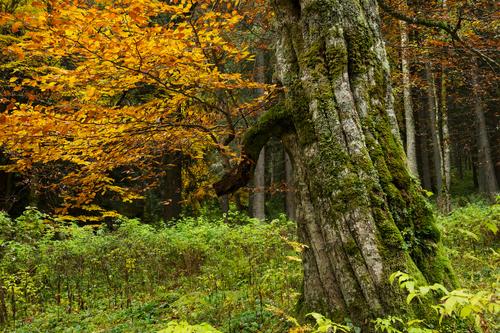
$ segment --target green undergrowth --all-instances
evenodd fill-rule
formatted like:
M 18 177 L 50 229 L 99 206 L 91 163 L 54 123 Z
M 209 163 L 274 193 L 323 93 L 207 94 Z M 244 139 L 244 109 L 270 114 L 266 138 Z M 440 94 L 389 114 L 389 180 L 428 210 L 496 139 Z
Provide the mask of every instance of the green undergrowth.
M 319 314 L 309 314 L 310 323 L 299 323 L 293 316 L 301 287 L 302 274 L 299 250 L 301 246 L 295 239 L 295 225 L 282 217 L 269 222 L 260 222 L 237 213 L 230 214 L 226 219 L 213 217 L 184 218 L 172 226 L 157 226 L 145 225 L 136 220 L 123 219 L 116 221 L 113 232 L 103 226 L 87 227 L 64 225 L 33 209 L 28 209 L 22 216 L 14 220 L 0 214 L 0 317 L 3 332 L 161 332 L 165 333 L 212 332 L 277 332 L 324 332 L 329 329 L 339 332 L 358 332 L 349 322 L 335 323 Z M 499 241 L 500 205 L 489 205 L 480 201 L 475 201 L 444 216 L 438 216 L 438 223 L 447 254 L 450 258 L 461 284 L 460 289 L 448 290 L 440 285 L 420 285 L 403 271 L 392 277 L 408 295 L 408 302 L 422 302 L 432 309 L 428 312 L 434 318 L 400 318 L 393 316 L 378 319 L 372 323 L 381 332 L 481 332 L 493 332 L 499 329 L 497 320 L 499 305 L 498 285 L 500 256 Z
M 269 332 L 286 331 L 288 324 L 271 312 L 268 308 L 292 309 L 296 301 L 302 275 L 301 266 L 294 249 L 295 225 L 283 218 L 264 223 L 238 214 L 232 214 L 230 221 L 196 218 L 186 218 L 169 227 L 154 227 L 142 224 L 136 220 L 121 219 L 116 230 L 110 231 L 103 227 L 83 228 L 72 225 L 57 227 L 55 221 L 35 210 L 27 210 L 24 215 L 13 221 L 5 215 L 0 215 L 1 230 L 0 293 L 0 315 L 4 332 L 146 332 L 158 332 L 174 319 L 194 323 L 206 322 L 225 332 Z
M 438 216 L 438 222 L 441 228 L 443 242 L 457 274 L 463 287 L 475 289 L 479 289 L 490 286 L 493 282 L 497 282 L 500 275 L 500 250 L 499 246 L 500 236 L 499 230 L 500 226 L 500 202 L 490 205 L 481 200 L 478 200 L 465 206 L 455 209 L 451 214 L 444 216 Z

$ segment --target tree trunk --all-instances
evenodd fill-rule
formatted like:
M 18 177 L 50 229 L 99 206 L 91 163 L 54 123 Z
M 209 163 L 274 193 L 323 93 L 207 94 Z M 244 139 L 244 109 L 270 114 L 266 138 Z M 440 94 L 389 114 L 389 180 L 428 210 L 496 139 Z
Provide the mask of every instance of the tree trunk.
M 471 165 L 473 182 L 474 188 L 479 190 L 480 186 L 479 184 L 478 167 L 478 162 L 477 153 L 473 153 L 473 155 L 471 161 Z
M 263 147 L 260 152 L 259 156 L 254 172 L 253 184 L 254 184 L 251 203 L 251 213 L 252 217 L 262 220 L 265 220 L 265 147 Z
M 425 65 L 425 78 L 427 82 L 427 110 L 429 118 L 429 133 L 431 137 L 432 158 L 433 166 L 434 184 L 437 197 L 437 202 L 440 202 L 442 196 L 443 186 L 443 177 L 442 158 L 441 141 L 439 135 L 439 122 L 436 92 L 436 87 L 434 77 L 430 63 L 428 61 Z
M 415 125 L 414 121 L 412 100 L 411 93 L 410 74 L 408 60 L 408 31 L 406 22 L 400 20 L 401 48 L 401 64 L 403 87 L 403 100 L 405 117 L 406 137 L 406 151 L 408 168 L 413 175 L 418 178 L 418 169 L 416 151 Z
M 285 174 L 286 190 L 285 201 L 286 213 L 289 220 L 295 221 L 296 217 L 295 190 L 295 185 L 293 173 L 293 168 L 291 160 L 289 156 L 285 150 L 284 154 L 285 164 Z
M 304 291 L 301 305 L 304 311 L 316 310 L 338 319 L 348 316 L 365 331 L 373 331 L 369 323 L 370 318 L 389 313 L 412 312 L 401 297 L 398 288 L 388 284 L 387 277 L 393 272 L 399 270 L 409 272 L 424 281 L 452 283 L 453 279 L 449 266 L 438 249 L 439 233 L 434 224 L 434 217 L 427 205 L 418 185 L 409 174 L 394 112 L 388 62 L 379 29 L 378 9 L 375 1 L 346 0 L 341 2 L 320 0 L 294 1 L 275 1 L 281 34 L 277 44 L 277 77 L 286 89 L 285 106 L 289 111 L 293 130 L 284 135 L 284 142 L 293 164 L 296 179 L 297 219 L 300 241 L 307 245 L 303 253 L 304 275 Z
M 462 153 L 457 149 L 455 155 L 456 153 L 456 160 L 458 179 L 462 181 L 463 181 L 464 178 L 463 163 Z
M 418 113 L 419 125 L 419 143 L 421 162 L 421 175 L 422 185 L 424 189 L 428 190 L 432 190 L 432 184 L 430 171 L 429 152 L 428 136 L 427 134 L 429 126 L 428 125 L 428 120 L 426 114 L 426 109 L 422 108 Z
M 448 123 L 447 91 L 447 80 L 446 71 L 443 65 L 441 72 L 441 106 L 440 110 L 441 114 L 442 144 L 442 174 L 444 179 L 442 193 L 440 200 L 438 203 L 439 210 L 444 213 L 449 213 L 451 210 L 451 199 L 450 195 L 451 179 L 451 170 L 450 147 L 450 139 Z
M 320 312 L 339 322 L 348 317 L 365 332 L 375 331 L 370 319 L 389 314 L 412 314 L 422 307 L 417 304 L 407 305 L 402 290 L 388 282 L 389 275 L 398 270 L 408 272 L 420 281 L 437 282 L 454 285 L 453 275 L 439 243 L 439 232 L 434 223 L 434 217 L 417 182 L 409 173 L 394 111 L 388 62 L 379 28 L 378 8 L 375 0 L 275 0 L 274 4 L 279 34 L 276 49 L 276 77 L 285 88 L 283 100 L 265 114 L 245 136 L 242 163 L 213 186 L 219 195 L 232 191 L 248 181 L 248 171 L 257 159 L 261 147 L 270 135 L 281 136 L 293 165 L 296 188 L 296 219 L 300 241 L 306 245 L 303 254 L 304 277 L 302 298 L 299 305 L 299 313 Z
M 14 201 L 13 190 L 13 184 L 14 186 L 13 177 L 13 173 L 4 172 L 0 170 L 0 211 L 10 212 L 9 211 Z M 7 164 L 7 159 L 4 155 L 2 150 L 0 150 L 0 165 Z
M 441 153 L 442 157 L 442 174 L 444 179 L 443 182 L 443 190 L 438 202 L 438 209 L 444 213 L 449 213 L 451 210 L 451 199 L 450 195 L 451 179 L 450 140 L 448 124 L 447 90 L 447 82 L 446 69 L 443 64 L 441 67 L 441 106 L 440 110 L 441 116 L 442 149 Z M 447 1 L 443 0 L 442 5 L 446 13 L 447 7 Z
M 471 73 L 472 84 L 474 99 L 474 108 L 477 124 L 477 139 L 478 155 L 477 159 L 478 163 L 478 179 L 479 191 L 488 195 L 490 200 L 494 200 L 494 196 L 498 189 L 494 166 L 492 160 L 487 127 L 485 118 L 483 102 L 481 96 L 477 70 L 478 72 L 477 60 L 474 58 Z
M 162 203 L 162 216 L 164 221 L 168 221 L 179 218 L 181 212 L 182 188 L 182 174 L 181 157 L 179 154 L 171 153 L 165 153 L 161 164 L 164 166 L 163 174 L 160 183 L 160 192 Z
M 261 151 L 254 171 L 253 186 L 253 191 L 250 197 L 250 202 L 249 204 L 251 216 L 258 219 L 263 220 L 265 219 L 265 174 L 266 170 L 265 165 L 265 147 L 263 147 Z M 255 62 L 254 74 L 256 82 L 266 83 L 266 78 L 265 72 L 266 64 L 266 60 L 264 50 L 258 50 Z M 263 93 L 262 89 L 257 89 L 257 95 L 261 95 Z

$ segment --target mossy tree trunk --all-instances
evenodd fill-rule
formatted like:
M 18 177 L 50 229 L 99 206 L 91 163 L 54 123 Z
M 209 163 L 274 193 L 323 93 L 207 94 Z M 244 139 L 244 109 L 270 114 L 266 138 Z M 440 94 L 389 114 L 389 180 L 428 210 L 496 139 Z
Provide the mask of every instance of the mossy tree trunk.
M 257 160 L 259 149 L 270 135 L 281 136 L 293 165 L 295 182 L 297 220 L 300 241 L 307 246 L 303 253 L 304 276 L 303 295 L 299 309 L 302 313 L 318 311 L 340 321 L 348 317 L 365 332 L 374 331 L 369 319 L 392 313 L 412 313 L 415 309 L 408 307 L 398 287 L 389 285 L 388 276 L 398 270 L 408 272 L 421 281 L 454 283 L 450 269 L 440 250 L 439 233 L 434 224 L 434 218 L 417 182 L 409 174 L 395 119 L 387 58 L 380 33 L 376 0 L 275 0 L 274 5 L 280 32 L 276 47 L 276 77 L 285 88 L 285 96 L 279 105 L 267 112 L 244 139 L 243 155 L 247 159 L 214 186 L 219 195 L 237 188 L 249 178 L 244 176 Z

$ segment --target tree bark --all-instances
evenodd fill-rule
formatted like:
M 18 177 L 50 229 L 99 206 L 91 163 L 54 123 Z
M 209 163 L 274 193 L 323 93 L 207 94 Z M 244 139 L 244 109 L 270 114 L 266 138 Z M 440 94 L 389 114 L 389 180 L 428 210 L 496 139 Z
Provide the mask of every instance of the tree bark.
M 441 202 L 443 194 L 443 162 L 441 140 L 439 134 L 439 113 L 435 81 L 430 62 L 426 62 L 425 67 L 425 78 L 427 82 L 427 110 L 429 118 L 429 133 L 431 137 L 432 158 L 434 181 L 437 203 Z
M 286 213 L 289 220 L 296 221 L 296 215 L 295 192 L 295 185 L 293 172 L 293 168 L 291 160 L 288 154 L 284 150 L 285 170 L 285 176 L 286 188 L 285 203 Z
M 426 114 L 427 113 L 425 108 L 421 108 L 418 113 L 419 125 L 419 146 L 421 162 L 421 179 L 423 188 L 427 190 L 432 190 L 432 184 L 430 170 L 429 151 L 428 136 L 427 134 L 429 126 L 428 125 L 428 118 Z
M 266 171 L 265 164 L 266 166 L 265 155 L 265 148 L 264 146 L 260 152 L 258 160 L 254 170 L 253 185 L 253 192 L 251 193 L 249 205 L 250 209 L 250 213 L 252 217 L 262 220 L 265 220 L 265 175 Z M 257 82 L 266 83 L 266 77 L 265 73 L 266 63 L 265 54 L 263 50 L 259 50 L 256 56 L 254 74 L 254 78 Z M 262 89 L 258 89 L 256 93 L 260 96 L 263 92 Z
M 254 172 L 253 183 L 253 190 L 251 204 L 251 213 L 252 217 L 262 220 L 265 220 L 265 147 L 262 147 L 256 165 Z
M 440 110 L 441 116 L 442 148 L 442 174 L 444 179 L 443 182 L 443 187 L 440 199 L 438 203 L 439 210 L 444 213 L 449 213 L 451 210 L 451 199 L 450 195 L 451 179 L 451 169 L 450 146 L 450 139 L 448 123 L 447 89 L 447 80 L 446 71 L 443 65 L 441 72 L 441 106 Z
M 442 147 L 441 154 L 442 158 L 443 191 L 438 203 L 438 209 L 444 213 L 449 213 L 451 210 L 451 199 L 450 195 L 451 179 L 450 141 L 448 122 L 447 86 L 447 80 L 446 69 L 443 64 L 441 67 L 441 86 L 440 95 L 441 103 L 440 107 L 441 119 Z M 443 0 L 442 5 L 446 13 L 447 9 L 447 1 Z
M 413 313 L 419 305 L 407 305 L 399 288 L 388 283 L 388 275 L 398 270 L 408 272 L 421 281 L 454 284 L 453 275 L 439 245 L 439 232 L 434 224 L 434 217 L 423 196 L 417 181 L 411 176 L 408 170 L 394 112 L 389 67 L 379 28 L 378 8 L 375 0 L 306 0 L 302 1 L 276 0 L 274 6 L 280 33 L 276 47 L 276 77 L 285 88 L 283 107 L 270 111 L 245 138 L 242 164 L 213 186 L 219 195 L 235 188 L 233 184 L 242 182 L 244 171 L 255 163 L 260 148 L 271 133 L 281 136 L 293 164 L 296 187 L 297 221 L 300 241 L 306 245 L 303 255 L 304 277 L 303 293 L 299 308 L 302 313 L 318 311 L 340 321 L 348 317 L 365 332 L 373 332 L 372 318 L 392 313 Z
M 401 49 L 401 64 L 403 87 L 403 100 L 405 116 L 406 138 L 406 151 L 408 168 L 413 175 L 418 178 L 418 169 L 416 151 L 415 123 L 414 121 L 410 79 L 409 65 L 408 60 L 408 32 L 407 23 L 403 21 L 400 21 Z
M 477 72 L 478 72 L 477 60 L 474 58 L 471 73 L 472 84 L 474 99 L 474 111 L 476 118 L 477 124 L 478 168 L 478 179 L 479 191 L 488 195 L 489 199 L 493 201 L 496 192 L 498 192 L 498 186 L 494 166 L 492 160 L 487 127 L 485 118 L 483 102 L 481 97 L 479 81 Z
M 165 222 L 176 219 L 180 216 L 181 211 L 182 189 L 182 173 L 181 158 L 180 154 L 172 153 L 165 153 L 165 154 L 162 160 L 162 164 L 164 168 L 160 184 L 160 192 L 162 203 L 162 216 Z

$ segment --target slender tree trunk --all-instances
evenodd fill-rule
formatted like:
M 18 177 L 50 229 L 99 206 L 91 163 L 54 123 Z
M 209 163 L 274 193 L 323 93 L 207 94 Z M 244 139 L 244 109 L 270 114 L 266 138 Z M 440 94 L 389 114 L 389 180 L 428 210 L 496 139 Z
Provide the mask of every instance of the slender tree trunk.
M 401 65 L 403 85 L 403 100 L 405 117 L 406 137 L 406 151 L 408 168 L 413 175 L 418 178 L 418 170 L 416 150 L 415 124 L 414 119 L 411 92 L 410 76 L 408 58 L 408 36 L 407 23 L 403 21 L 400 21 L 401 41 Z
M 13 174 L 1 171 L 0 172 L 0 211 L 8 212 L 10 209 L 13 202 L 12 194 L 13 190 Z M 1 159 L 1 154 L 0 157 Z
M 296 220 L 296 215 L 295 192 L 295 186 L 293 172 L 293 168 L 292 163 L 288 154 L 284 150 L 285 170 L 285 175 L 286 189 L 285 202 L 286 212 L 288 219 L 292 220 Z
M 448 124 L 447 90 L 447 79 L 445 66 L 442 64 L 441 71 L 441 109 L 440 107 L 441 116 L 442 149 L 442 174 L 444 179 L 443 182 L 443 189 L 441 197 L 439 198 L 438 205 L 439 210 L 444 213 L 449 213 L 451 210 L 451 199 L 450 195 L 451 179 L 450 143 L 450 138 Z M 443 0 L 442 5 L 445 10 L 447 10 L 447 0 Z
M 477 153 L 473 153 L 473 155 L 471 161 L 471 165 L 473 181 L 474 188 L 479 190 L 480 186 L 479 184 L 478 167 L 478 162 Z
M 219 200 L 219 206 L 223 214 L 227 214 L 229 211 L 229 196 L 227 195 L 225 195 L 218 198 Z M 227 216 L 226 215 L 225 222 L 227 222 L 229 220 Z
M 255 166 L 253 182 L 254 186 L 252 196 L 252 207 L 251 216 L 261 220 L 265 220 L 265 147 L 263 147 L 260 152 L 258 160 L 256 166 Z
M 439 202 L 441 198 L 443 189 L 443 177 L 442 158 L 441 141 L 439 135 L 439 122 L 436 92 L 436 86 L 430 62 L 425 64 L 425 76 L 427 83 L 427 108 L 429 119 L 429 133 L 431 137 L 432 158 L 433 166 L 434 183 L 437 196 L 437 201 Z
M 422 186 L 427 190 L 432 190 L 432 183 L 430 170 L 429 153 L 428 133 L 429 129 L 428 122 L 427 111 L 424 107 L 418 112 L 419 118 L 419 143 L 421 162 L 421 174 Z
M 458 179 L 463 180 L 464 178 L 464 170 L 463 172 L 464 166 L 464 159 L 460 150 L 455 148 L 455 161 L 457 168 L 457 173 Z
M 165 221 L 173 220 L 178 218 L 181 212 L 182 188 L 182 174 L 181 157 L 179 154 L 171 153 L 165 153 L 161 164 L 164 166 L 163 174 L 160 183 L 160 191 L 163 208 L 162 211 L 162 216 Z
M 440 211 L 444 213 L 449 213 L 451 210 L 451 200 L 450 196 L 451 178 L 450 142 L 450 139 L 448 123 L 447 91 L 447 79 L 445 67 L 442 67 L 441 74 L 441 109 L 440 107 L 441 115 L 442 143 L 442 172 L 444 180 L 443 183 L 442 195 L 438 204 Z
M 410 272 L 419 279 L 434 282 L 452 283 L 451 270 L 439 250 L 439 233 L 434 224 L 433 214 L 427 206 L 418 184 L 409 175 L 394 113 L 388 62 L 380 33 L 377 3 L 373 0 L 322 1 L 318 0 L 281 0 L 275 2 L 281 32 L 277 45 L 277 77 L 286 89 L 285 106 L 293 125 L 284 137 L 284 142 L 293 164 L 296 178 L 297 220 L 300 240 L 307 246 L 303 253 L 304 275 L 304 291 L 301 305 L 304 311 L 313 310 L 328 314 L 337 319 L 348 316 L 366 332 L 373 331 L 369 318 L 389 313 L 406 313 L 414 311 L 405 303 L 398 288 L 387 284 L 388 275 L 397 270 Z M 413 230 L 416 239 L 404 239 L 407 230 Z
M 477 60 L 474 58 L 471 73 L 472 84 L 474 99 L 474 112 L 476 117 L 477 125 L 478 169 L 478 179 L 479 191 L 488 195 L 493 201 L 495 193 L 498 192 L 498 186 L 494 166 L 492 160 L 487 127 L 485 118 L 483 102 L 481 97 L 479 81 L 477 72 L 478 72 Z
M 261 151 L 254 171 L 253 186 L 253 192 L 250 199 L 250 210 L 251 216 L 261 220 L 265 220 L 265 174 L 266 170 L 265 165 L 265 147 L 263 147 Z M 266 83 L 265 71 L 266 65 L 265 54 L 263 50 L 259 50 L 256 56 L 254 74 L 256 82 Z M 263 93 L 262 89 L 258 89 L 257 94 L 259 95 Z

